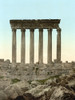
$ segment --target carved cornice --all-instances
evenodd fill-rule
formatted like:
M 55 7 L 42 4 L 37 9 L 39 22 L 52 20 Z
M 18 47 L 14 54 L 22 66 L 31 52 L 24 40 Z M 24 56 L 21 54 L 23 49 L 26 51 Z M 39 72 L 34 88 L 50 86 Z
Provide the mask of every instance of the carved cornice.
M 51 27 L 51 28 L 55 29 L 59 28 L 60 19 L 44 19 L 38 20 L 40 19 L 36 20 L 10 20 L 11 28 L 22 29 L 20 28 L 31 29 L 32 28 L 37 29 L 41 28 L 46 29 Z

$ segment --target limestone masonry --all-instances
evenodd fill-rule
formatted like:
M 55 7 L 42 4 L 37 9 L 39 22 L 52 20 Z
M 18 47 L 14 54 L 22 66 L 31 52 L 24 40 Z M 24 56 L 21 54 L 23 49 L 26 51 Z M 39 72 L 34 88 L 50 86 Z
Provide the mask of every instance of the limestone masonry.
M 41 20 L 10 20 L 10 22 L 12 30 L 12 63 L 16 63 L 16 31 L 17 29 L 21 29 L 21 34 L 22 32 L 21 37 L 21 63 L 25 63 L 25 37 L 26 39 L 25 34 L 26 29 L 30 29 L 30 63 L 33 64 L 34 64 L 34 30 L 37 29 L 39 30 L 39 48 L 38 46 L 39 50 L 39 55 L 38 53 L 39 58 L 38 60 L 40 64 L 43 63 L 43 29 L 47 29 L 48 31 L 48 54 L 47 52 L 48 58 L 47 57 L 48 63 L 52 63 L 52 30 L 55 29 L 57 30 L 57 57 L 56 62 L 61 62 L 61 28 L 59 26 L 60 20 L 58 19 L 43 19 Z

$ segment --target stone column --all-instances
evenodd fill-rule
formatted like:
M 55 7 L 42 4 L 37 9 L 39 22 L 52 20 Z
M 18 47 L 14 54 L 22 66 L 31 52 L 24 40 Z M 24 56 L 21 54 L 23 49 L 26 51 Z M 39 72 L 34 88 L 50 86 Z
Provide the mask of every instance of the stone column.
M 48 63 L 51 63 L 52 61 L 52 29 L 50 29 L 52 28 L 48 29 Z
M 43 63 L 43 29 L 39 29 L 39 63 Z
M 12 63 L 16 63 L 16 29 L 13 28 L 12 31 Z
M 61 60 L 61 29 L 59 27 L 57 30 L 57 62 L 60 62 Z
M 34 29 L 30 29 L 30 63 L 33 64 L 34 62 Z
M 21 29 L 21 63 L 25 63 L 25 29 Z

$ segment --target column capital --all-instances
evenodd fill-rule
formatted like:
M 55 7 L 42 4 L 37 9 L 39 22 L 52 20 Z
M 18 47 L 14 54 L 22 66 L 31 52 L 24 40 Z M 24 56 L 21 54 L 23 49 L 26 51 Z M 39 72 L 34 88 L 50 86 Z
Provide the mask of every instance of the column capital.
M 14 28 L 12 28 L 12 32 L 16 32 L 16 29 Z
M 30 28 L 30 32 L 31 30 L 33 33 L 34 29 L 35 28 Z
M 43 28 L 39 28 L 39 31 L 43 31 Z
M 23 28 L 21 28 L 21 32 L 25 32 L 25 29 Z
M 61 28 L 57 28 L 57 32 L 60 32 L 61 30 Z
M 54 30 L 51 28 L 46 29 L 49 31 L 50 31 Z

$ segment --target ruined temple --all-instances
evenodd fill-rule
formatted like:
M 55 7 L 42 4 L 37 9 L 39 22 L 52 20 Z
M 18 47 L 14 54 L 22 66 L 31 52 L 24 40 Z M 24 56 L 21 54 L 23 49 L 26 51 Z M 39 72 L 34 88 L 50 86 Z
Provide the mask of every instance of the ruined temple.
M 39 47 L 39 52 L 38 57 L 39 59 L 38 58 L 39 63 L 43 63 L 43 29 L 47 29 L 48 31 L 48 50 L 47 54 L 48 56 L 47 60 L 49 64 L 50 63 L 52 62 L 52 30 L 55 29 L 57 30 L 57 53 L 55 54 L 57 54 L 56 58 L 57 56 L 56 60 L 57 62 L 61 62 L 61 28 L 59 27 L 60 21 L 60 19 L 43 19 L 39 20 L 41 19 L 36 20 L 32 19 L 34 20 L 10 20 L 10 22 L 12 30 L 12 63 L 16 63 L 16 31 L 17 29 L 21 29 L 21 63 L 25 63 L 25 37 L 26 39 L 25 34 L 26 29 L 29 29 L 30 31 L 30 63 L 33 64 L 34 62 L 34 30 L 37 29 L 39 30 L 39 44 L 38 49 Z

